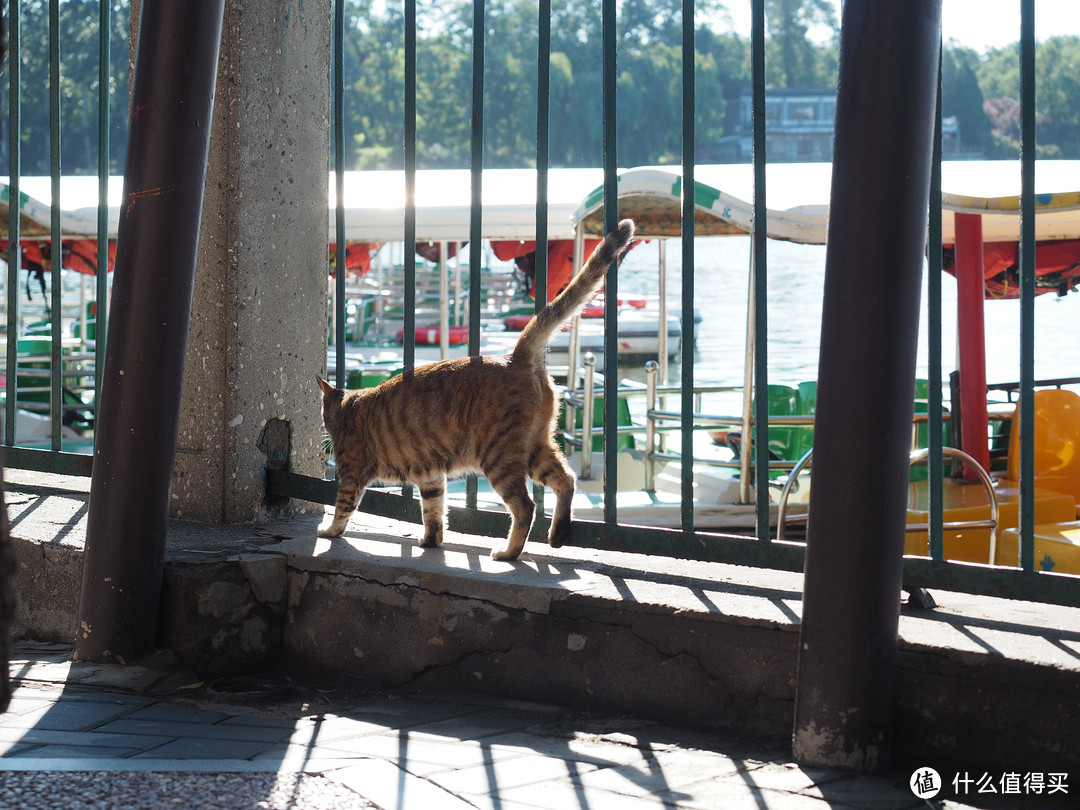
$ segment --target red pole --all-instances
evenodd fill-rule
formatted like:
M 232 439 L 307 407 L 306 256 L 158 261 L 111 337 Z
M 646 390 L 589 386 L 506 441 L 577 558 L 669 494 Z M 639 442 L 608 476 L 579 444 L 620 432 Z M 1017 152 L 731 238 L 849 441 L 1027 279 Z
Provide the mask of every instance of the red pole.
M 981 215 L 957 213 L 955 217 L 955 265 L 957 284 L 960 397 L 961 425 L 960 447 L 979 462 L 985 470 L 989 470 L 988 422 L 984 311 L 984 273 L 982 223 Z M 974 480 L 978 475 L 965 466 L 965 479 Z

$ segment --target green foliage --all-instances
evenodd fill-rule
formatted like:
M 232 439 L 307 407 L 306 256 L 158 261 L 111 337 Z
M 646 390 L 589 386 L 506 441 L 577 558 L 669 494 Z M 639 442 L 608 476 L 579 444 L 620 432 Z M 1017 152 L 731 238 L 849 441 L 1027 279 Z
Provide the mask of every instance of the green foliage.
M 679 7 L 654 0 L 628 0 L 621 7 L 618 29 L 619 49 L 618 104 L 620 165 L 678 161 L 681 149 L 682 56 Z M 469 165 L 472 97 L 472 1 L 441 5 L 424 11 L 417 43 L 417 153 L 420 168 L 460 167 Z M 533 166 L 536 160 L 538 23 L 533 0 L 498 0 L 485 6 L 484 161 L 490 167 Z M 552 4 L 549 112 L 549 161 L 556 166 L 597 166 L 602 159 L 602 31 L 600 10 L 592 0 L 557 0 Z M 345 112 L 353 150 L 346 161 L 353 167 L 388 168 L 402 165 L 401 100 L 404 50 L 399 12 L 387 12 L 392 22 L 369 16 L 359 23 L 367 8 L 356 2 L 346 12 L 352 17 L 345 75 L 361 77 L 351 84 Z M 748 48 L 744 40 L 699 26 L 696 62 L 697 137 L 700 144 L 712 141 L 724 134 L 726 98 L 748 86 Z M 719 9 L 717 2 L 698 4 L 698 13 L 705 17 Z
M 827 87 L 835 85 L 837 64 L 835 43 L 830 47 L 816 47 L 809 37 L 810 29 L 816 26 L 832 30 L 835 39 L 838 32 L 833 3 L 829 0 L 767 0 L 766 5 L 766 18 L 768 33 L 766 48 L 766 70 L 769 86 L 782 88 Z
M 99 32 L 99 0 L 66 0 L 59 5 L 61 129 L 60 148 L 61 171 L 66 174 L 96 173 L 98 144 Z M 44 0 L 23 0 L 20 4 L 20 58 L 21 88 L 20 167 L 23 175 L 46 175 L 50 174 L 49 79 L 49 4 Z M 129 11 L 127 2 L 113 2 L 110 15 L 110 129 L 109 172 L 120 174 L 126 148 L 129 56 L 128 43 Z M 0 173 L 7 174 L 9 161 L 9 73 L 6 59 L 0 89 L 3 129 L 0 142 Z
M 1039 157 L 1080 157 L 1080 107 L 1076 104 L 1080 94 L 1080 36 L 1058 36 L 1040 44 L 1036 51 L 1036 146 Z M 978 81 L 986 101 L 987 117 L 993 132 L 993 144 L 987 156 L 1001 158 L 1013 158 L 1020 152 L 1019 68 L 1019 46 L 1014 44 L 989 53 L 978 69 Z
M 960 151 L 978 154 L 987 152 L 991 145 L 991 130 L 984 107 L 984 98 L 978 82 L 977 74 L 980 63 L 978 53 L 972 49 L 955 46 L 946 46 L 942 55 L 942 97 L 943 115 L 957 117 L 960 133 Z
M 680 5 L 660 0 L 624 0 L 619 4 L 617 105 L 620 166 L 679 161 L 682 148 L 682 22 Z M 400 3 L 346 0 L 344 52 L 346 164 L 351 169 L 398 168 L 404 164 L 405 22 Z M 459 168 L 470 163 L 472 119 L 473 0 L 418 0 L 416 157 L 420 168 Z M 535 0 L 487 0 L 485 7 L 484 166 L 530 167 L 536 162 L 538 21 Z M 596 166 L 602 163 L 602 18 L 596 0 L 552 0 L 549 114 L 549 159 L 552 166 Z M 942 54 L 943 114 L 958 118 L 962 151 L 989 157 L 1015 157 L 1019 141 L 1018 58 L 1016 45 L 983 54 L 949 43 Z M 60 10 L 62 117 L 61 169 L 66 175 L 97 171 L 98 0 L 62 0 Z M 740 96 L 750 91 L 750 42 L 746 35 L 718 31 L 712 22 L 723 18 L 723 0 L 700 0 L 695 5 L 695 127 L 698 155 L 738 125 Z M 834 87 L 838 62 L 838 23 L 830 0 L 766 0 L 766 77 L 769 88 Z M 1040 43 L 1037 56 L 1038 154 L 1080 158 L 1080 38 L 1062 36 Z M 21 0 L 22 142 L 22 174 L 49 173 L 47 0 Z M 121 172 L 126 140 L 128 84 L 128 0 L 112 0 L 110 172 Z M 0 84 L 4 131 L 0 136 L 0 167 L 7 167 L 7 76 Z

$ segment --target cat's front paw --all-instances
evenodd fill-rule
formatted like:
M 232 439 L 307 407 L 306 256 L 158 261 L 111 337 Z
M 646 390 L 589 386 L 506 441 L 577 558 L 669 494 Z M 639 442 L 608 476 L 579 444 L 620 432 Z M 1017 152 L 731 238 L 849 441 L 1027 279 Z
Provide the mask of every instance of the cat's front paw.
M 317 530 L 317 537 L 330 538 L 340 537 L 344 532 L 347 522 L 339 522 L 329 517 L 320 524 Z
M 520 553 L 515 553 L 509 550 L 493 550 L 491 556 L 493 560 L 500 561 L 516 561 Z

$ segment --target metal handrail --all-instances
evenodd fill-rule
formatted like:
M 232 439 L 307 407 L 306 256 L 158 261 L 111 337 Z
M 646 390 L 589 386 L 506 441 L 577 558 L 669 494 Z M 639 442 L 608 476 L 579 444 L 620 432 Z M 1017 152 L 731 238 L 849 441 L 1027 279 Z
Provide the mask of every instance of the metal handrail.
M 799 460 L 792 469 L 781 491 L 778 502 L 777 511 L 777 540 L 785 540 L 786 511 L 789 496 L 798 475 L 809 466 L 813 455 L 812 447 Z
M 618 434 L 645 433 L 645 490 L 652 491 L 658 461 L 680 460 L 680 455 L 654 449 L 657 434 L 682 429 L 682 412 L 655 408 L 662 387 L 656 384 L 658 363 L 651 361 L 646 364 L 646 384 L 642 387 L 620 388 L 619 396 L 646 396 L 645 426 L 621 426 L 616 429 Z M 564 400 L 570 408 L 581 408 L 583 412 L 581 431 L 569 426 L 562 438 L 571 446 L 580 447 L 582 454 L 581 474 L 584 479 L 591 477 L 593 427 L 591 418 L 595 399 L 595 359 L 591 353 L 584 357 L 583 391 L 565 391 Z M 990 528 L 990 538 L 989 561 L 993 565 L 997 550 L 999 507 L 991 478 L 975 459 L 957 448 L 942 447 L 943 455 L 961 460 L 976 470 L 989 494 L 991 513 L 989 520 L 954 521 L 943 524 L 943 529 Z M 777 522 L 777 540 L 785 539 L 788 500 L 799 474 L 811 464 L 813 452 L 811 448 L 798 461 L 782 460 L 770 461 L 770 468 L 791 469 L 779 496 Z M 716 426 L 737 426 L 744 423 L 745 416 L 714 415 L 696 412 L 692 416 L 692 428 L 696 430 Z M 794 426 L 813 426 L 815 417 L 803 415 L 776 415 L 769 418 L 770 424 Z M 738 468 L 741 462 L 710 459 L 695 459 L 695 463 L 722 468 Z M 909 466 L 925 461 L 928 450 L 915 448 L 910 455 Z M 707 391 L 718 392 L 736 392 L 739 387 L 716 386 L 695 391 L 695 396 Z M 928 414 L 913 414 L 913 429 L 919 423 L 928 421 Z M 924 524 L 912 524 L 905 528 L 907 532 L 927 530 Z M 663 425 L 664 421 L 679 422 L 674 426 Z M 942 418 L 947 419 L 949 415 L 943 412 Z M 751 415 L 750 426 L 756 421 Z
M 959 449 L 951 447 L 941 447 L 942 455 L 958 459 L 966 463 L 975 470 L 988 493 L 990 502 L 990 517 L 986 520 L 944 522 L 942 529 L 990 528 L 989 564 L 993 565 L 996 557 L 999 515 L 999 506 L 992 479 L 979 463 L 970 455 Z M 804 469 L 810 465 L 813 453 L 812 448 L 801 458 L 792 471 L 780 494 L 777 509 L 777 540 L 783 540 L 785 533 L 787 502 L 796 477 Z M 930 451 L 924 448 L 912 452 L 909 459 L 909 466 L 925 461 L 928 457 Z M 905 532 L 925 531 L 929 528 L 927 524 L 910 524 L 905 527 Z
M 595 398 L 594 394 L 595 376 L 595 356 L 589 351 L 584 357 L 584 383 L 585 394 L 582 411 L 581 477 L 585 479 L 591 478 L 593 421 Z
M 986 470 L 973 457 L 961 450 L 950 447 L 942 447 L 942 454 L 961 460 L 976 472 L 988 493 L 990 504 L 990 518 L 985 521 L 960 521 L 946 522 L 942 524 L 942 529 L 965 528 L 990 528 L 988 565 L 995 564 L 998 534 L 999 506 L 993 482 Z M 909 466 L 927 460 L 930 451 L 924 448 L 913 452 L 910 457 Z M 923 530 L 922 526 L 910 526 L 906 531 L 910 532 Z

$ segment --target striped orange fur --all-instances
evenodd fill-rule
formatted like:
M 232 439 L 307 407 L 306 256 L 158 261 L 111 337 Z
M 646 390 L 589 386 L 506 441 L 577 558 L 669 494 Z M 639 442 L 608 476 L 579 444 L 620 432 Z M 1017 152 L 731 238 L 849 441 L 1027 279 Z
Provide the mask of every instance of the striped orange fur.
M 319 537 L 341 536 L 365 488 L 373 482 L 416 484 L 420 490 L 424 527 L 422 546 L 433 547 L 442 543 L 445 518 L 444 498 L 446 477 L 475 472 L 484 474 L 513 517 L 507 547 L 491 554 L 497 560 L 515 560 L 521 553 L 536 511 L 526 483 L 529 478 L 555 491 L 556 501 L 548 539 L 553 548 L 562 545 L 569 531 L 575 478 L 554 438 L 557 409 L 556 392 L 545 363 L 546 348 L 556 331 L 581 310 L 606 276 L 607 269 L 629 245 L 635 232 L 632 220 L 624 220 L 601 243 L 569 285 L 528 324 L 509 356 L 456 358 L 422 366 L 370 389 L 343 391 L 318 378 L 323 397 L 323 422 L 334 444 L 339 488 L 333 516 L 328 515 L 318 530 Z

